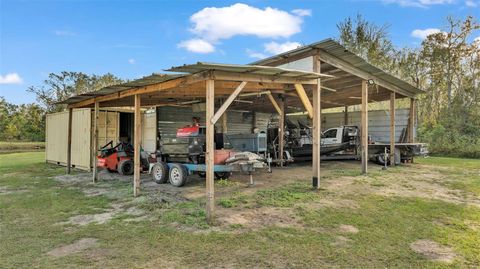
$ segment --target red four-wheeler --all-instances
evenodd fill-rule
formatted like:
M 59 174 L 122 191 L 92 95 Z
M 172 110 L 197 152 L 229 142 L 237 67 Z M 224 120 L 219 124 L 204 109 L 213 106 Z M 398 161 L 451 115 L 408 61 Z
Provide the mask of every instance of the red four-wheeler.
M 134 147 L 129 143 L 122 142 L 118 143 L 114 148 L 113 141 L 111 141 L 99 149 L 99 153 L 100 153 L 97 157 L 97 166 L 99 167 L 106 168 L 109 172 L 113 172 L 118 171 L 119 174 L 126 175 L 132 175 L 134 172 L 134 163 L 133 159 L 134 153 Z M 141 171 L 148 171 L 149 164 L 148 157 L 141 154 Z

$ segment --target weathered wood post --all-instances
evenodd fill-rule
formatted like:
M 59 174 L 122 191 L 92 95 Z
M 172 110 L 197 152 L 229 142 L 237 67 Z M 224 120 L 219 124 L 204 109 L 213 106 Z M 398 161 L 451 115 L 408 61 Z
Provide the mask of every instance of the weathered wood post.
M 395 92 L 390 93 L 390 164 L 391 166 L 395 166 L 395 131 L 396 133 L 395 126 Z M 387 160 L 384 161 L 387 162 Z
M 141 174 L 141 162 L 140 158 L 141 144 L 141 140 L 142 136 L 141 131 L 141 98 L 139 94 L 136 94 L 134 98 L 135 99 L 134 104 L 134 162 L 134 178 L 133 182 L 134 186 L 134 196 L 136 197 L 140 194 Z
M 214 87 L 214 80 L 208 79 L 206 82 L 206 161 L 206 196 L 207 200 L 206 205 L 207 222 L 213 225 L 214 221 L 214 211 L 215 207 L 214 196 L 214 153 L 215 149 L 214 140 L 214 125 L 212 122 L 214 114 L 214 94 L 215 96 Z
M 362 126 L 361 133 L 361 153 L 362 169 L 362 173 L 365 174 L 368 172 L 368 85 L 366 80 L 362 80 L 361 93 L 362 100 L 361 107 L 361 128 Z
M 312 186 L 315 190 L 320 188 L 320 162 L 321 156 L 320 148 L 321 140 L 321 79 L 318 77 L 316 86 L 313 90 L 313 113 L 312 117 L 313 133 L 313 139 L 312 162 Z M 313 71 L 317 73 L 321 73 L 321 65 L 320 60 L 318 56 L 315 56 L 313 64 Z
M 72 133 L 73 113 L 73 108 L 69 108 L 68 111 L 68 122 L 67 141 L 67 166 L 66 170 L 67 174 L 70 174 L 71 172 L 71 161 L 72 141 Z
M 94 106 L 93 127 L 93 137 L 92 142 L 93 146 L 92 151 L 92 156 L 93 176 L 93 181 L 95 184 L 98 180 L 97 156 L 98 148 L 98 130 L 99 110 L 99 102 L 95 100 Z

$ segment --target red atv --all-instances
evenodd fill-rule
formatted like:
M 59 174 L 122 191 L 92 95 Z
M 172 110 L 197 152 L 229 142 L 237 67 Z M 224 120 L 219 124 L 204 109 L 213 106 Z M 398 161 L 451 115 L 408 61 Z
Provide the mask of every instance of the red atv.
M 113 172 L 117 171 L 123 175 L 132 175 L 134 172 L 134 163 L 133 159 L 134 153 L 134 148 L 132 144 L 123 142 L 118 143 L 114 148 L 113 145 L 113 141 L 111 141 L 99 149 L 100 154 L 97 157 L 97 166 L 99 167 L 106 168 L 109 172 Z M 148 170 L 149 163 L 148 158 L 143 158 L 141 153 L 141 170 Z

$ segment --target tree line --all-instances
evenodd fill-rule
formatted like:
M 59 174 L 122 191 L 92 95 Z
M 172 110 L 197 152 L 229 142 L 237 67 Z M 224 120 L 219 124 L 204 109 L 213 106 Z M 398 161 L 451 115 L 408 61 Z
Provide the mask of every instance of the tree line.
M 439 154 L 469 157 L 480 157 L 480 40 L 478 33 L 480 26 L 476 18 L 469 16 L 462 19 L 446 17 L 445 26 L 440 32 L 427 36 L 418 47 L 396 47 L 390 38 L 389 25 L 376 25 L 359 15 L 354 18 L 348 18 L 337 24 L 339 35 L 337 40 L 350 51 L 358 55 L 374 65 L 409 82 L 419 88 L 423 89 L 426 93 L 418 97 L 417 105 L 418 117 L 418 137 L 420 141 L 428 143 L 431 152 Z M 56 103 L 74 95 L 98 90 L 106 86 L 122 83 L 123 81 L 111 74 L 99 75 L 89 75 L 79 72 L 62 72 L 58 74 L 53 73 L 39 86 L 32 86 L 27 90 L 36 95 L 37 104 L 11 105 L 0 97 L 0 140 L 17 140 L 40 141 L 44 139 L 45 117 L 46 113 L 62 111 L 65 107 Z M 380 104 L 376 107 L 388 108 L 387 104 Z

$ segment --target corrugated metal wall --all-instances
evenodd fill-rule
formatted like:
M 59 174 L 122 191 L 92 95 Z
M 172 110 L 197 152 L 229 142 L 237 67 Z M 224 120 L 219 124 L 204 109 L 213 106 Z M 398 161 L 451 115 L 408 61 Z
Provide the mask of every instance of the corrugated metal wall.
M 369 125 L 369 133 L 375 141 L 389 141 L 390 137 L 390 112 L 387 110 L 368 111 Z M 344 125 L 344 112 L 339 112 L 335 113 L 322 113 L 322 131 L 327 129 Z M 400 137 L 403 128 L 406 128 L 408 124 L 409 110 L 407 109 L 397 109 L 395 114 L 396 118 L 395 124 L 396 128 L 396 141 L 398 141 Z M 348 112 L 348 125 L 353 125 L 360 126 L 361 118 L 360 111 Z M 297 119 L 306 120 L 306 116 L 289 116 L 291 120 Z
M 201 123 L 205 123 L 205 112 L 192 112 L 192 109 L 187 107 L 157 107 L 158 129 L 162 136 L 175 136 L 177 129 L 183 127 L 192 123 L 192 117 L 199 117 Z M 253 113 L 243 112 L 227 111 L 227 123 L 228 133 L 233 134 L 250 132 L 252 128 Z M 266 130 L 271 114 L 263 113 L 256 113 L 256 126 L 261 130 Z M 219 120 L 216 125 L 217 129 L 221 131 L 221 120 Z

